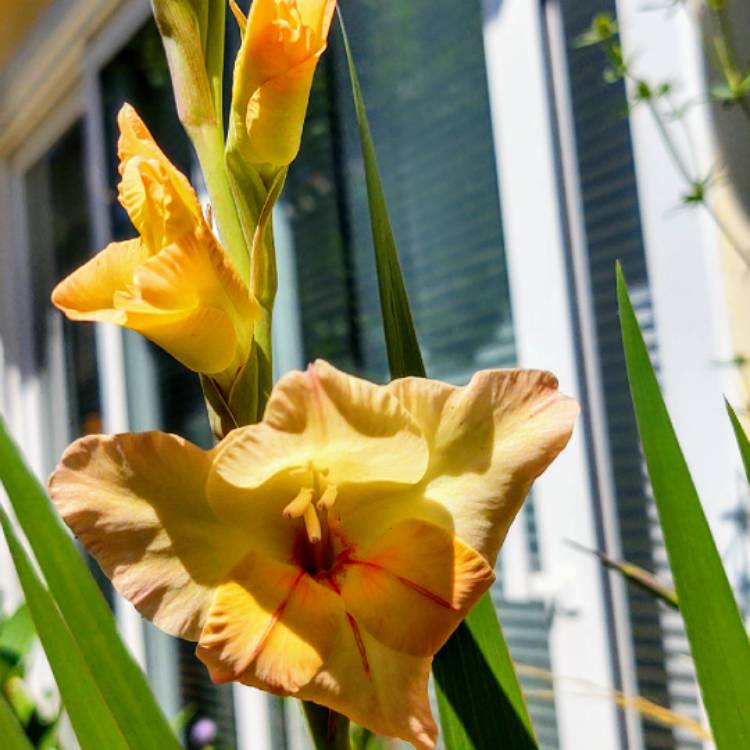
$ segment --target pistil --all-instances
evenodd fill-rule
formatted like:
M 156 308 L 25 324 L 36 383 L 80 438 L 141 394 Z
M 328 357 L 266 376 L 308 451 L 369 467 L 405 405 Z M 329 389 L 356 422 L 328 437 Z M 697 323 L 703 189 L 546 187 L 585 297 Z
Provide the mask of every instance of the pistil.
M 313 504 L 309 503 L 303 515 L 303 519 L 309 542 L 317 547 L 321 545 L 322 533 L 320 520 L 317 512 Z

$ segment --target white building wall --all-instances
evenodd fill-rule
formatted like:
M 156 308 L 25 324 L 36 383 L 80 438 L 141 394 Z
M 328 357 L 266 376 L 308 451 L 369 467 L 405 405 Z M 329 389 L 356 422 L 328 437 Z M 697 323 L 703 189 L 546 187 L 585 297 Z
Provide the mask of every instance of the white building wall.
M 524 0 L 485 3 L 485 45 L 490 95 L 517 350 L 521 367 L 544 367 L 557 373 L 563 390 L 578 396 L 578 376 L 566 279 L 565 258 L 556 175 L 539 6 Z M 509 597 L 543 593 L 554 609 L 550 642 L 561 744 L 566 749 L 595 747 L 604 750 L 620 748 L 618 717 L 613 703 L 582 694 L 580 681 L 606 689 L 613 688 L 609 640 L 599 564 L 569 547 L 566 538 L 597 548 L 583 429 L 580 422 L 569 447 L 534 487 L 544 572 L 531 577 L 525 568 L 520 523 L 514 526 L 505 547 L 506 592 Z
M 739 455 L 723 403 L 724 396 L 735 402 L 740 390 L 736 371 L 722 365 L 733 357 L 720 254 L 721 233 L 704 208 L 680 208 L 681 197 L 691 191 L 684 175 L 669 155 L 651 112 L 641 104 L 631 113 L 632 135 L 646 253 L 654 311 L 661 383 L 675 428 L 720 552 L 726 550 L 739 530 L 722 516 L 740 504 L 737 476 L 741 473 Z M 618 14 L 625 53 L 632 56 L 634 73 L 652 83 L 671 82 L 678 102 L 704 102 L 706 89 L 700 28 L 685 8 L 675 13 L 645 12 L 639 0 L 618 0 Z M 690 174 L 698 179 L 708 176 L 716 165 L 717 154 L 707 106 L 689 106 L 684 121 L 690 137 L 678 122 L 666 124 Z M 690 696 L 682 700 L 693 665 L 677 654 L 689 649 L 684 638 L 672 639 L 667 663 L 676 710 L 689 710 Z M 673 634 L 680 629 L 676 616 L 664 615 L 664 627 Z
M 661 381 L 675 427 L 720 550 L 724 548 L 732 535 L 732 528 L 720 516 L 737 505 L 735 475 L 740 460 L 723 403 L 724 394 L 731 400 L 739 393 L 736 374 L 730 368 L 719 366 L 734 356 L 729 336 L 729 325 L 719 257 L 720 237 L 716 226 L 702 208 L 680 208 L 680 199 L 691 190 L 669 157 L 647 106 L 635 106 L 630 120 L 649 275 L 654 308 Z M 695 103 L 705 100 L 700 31 L 687 12 L 644 12 L 641 0 L 620 0 L 617 7 L 625 52 L 633 54 L 634 71 L 651 82 L 673 82 L 678 100 Z M 707 107 L 691 106 L 686 117 L 694 145 L 697 176 L 707 176 L 715 165 L 715 150 Z M 686 154 L 690 151 L 679 124 L 669 126 L 679 149 Z

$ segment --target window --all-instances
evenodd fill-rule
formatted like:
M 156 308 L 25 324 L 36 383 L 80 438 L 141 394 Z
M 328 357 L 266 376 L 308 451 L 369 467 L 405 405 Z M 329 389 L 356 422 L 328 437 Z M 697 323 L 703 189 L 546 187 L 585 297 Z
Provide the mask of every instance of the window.
M 622 556 L 632 563 L 668 576 L 661 536 L 645 472 L 635 420 L 630 402 L 624 357 L 620 340 L 615 289 L 614 261 L 619 258 L 630 285 L 632 298 L 649 347 L 656 360 L 653 311 L 647 270 L 629 119 L 623 116 L 627 105 L 623 83 L 606 84 L 603 77 L 604 59 L 599 48 L 577 48 L 575 41 L 600 11 L 616 15 L 615 0 L 560 0 L 567 53 L 567 70 L 583 215 L 590 290 L 596 330 L 598 365 L 601 379 Z M 643 697 L 697 716 L 697 693 L 691 666 L 678 656 L 685 643 L 684 631 L 678 617 L 664 612 L 653 598 L 633 587 L 626 588 L 638 691 Z M 685 749 L 697 747 L 701 744 L 677 731 L 643 722 L 643 738 L 648 747 Z
M 511 364 L 515 358 L 482 43 L 479 3 L 415 0 L 409 3 L 362 2 L 346 6 L 346 19 L 376 145 L 393 224 L 424 357 L 431 376 L 464 383 L 476 369 Z M 291 169 L 284 202 L 294 239 L 306 360 L 321 356 L 380 381 L 387 376 L 363 169 L 347 71 L 338 35 L 333 32 L 331 48 L 316 77 L 302 153 Z
M 89 254 L 91 242 L 83 158 L 83 126 L 77 121 L 26 172 L 23 179 L 27 211 L 28 259 L 32 289 L 32 315 L 34 370 L 40 376 L 45 424 L 51 427 L 44 446 L 47 468 L 52 468 L 66 444 L 81 435 L 101 431 L 100 402 L 94 327 L 71 324 L 51 306 L 50 295 L 57 281 L 83 262 Z
M 92 325 L 82 326 L 66 320 L 51 304 L 50 295 L 57 282 L 86 260 L 90 252 L 91 237 L 84 166 L 84 134 L 82 122 L 76 121 L 23 175 L 23 187 L 25 198 L 29 276 L 31 284 L 31 309 L 33 372 L 38 379 L 41 413 L 45 430 L 40 433 L 44 471 L 51 471 L 66 445 L 82 435 L 101 432 L 102 424 L 95 329 Z M 111 607 L 113 589 L 95 561 L 88 557 L 89 566 Z

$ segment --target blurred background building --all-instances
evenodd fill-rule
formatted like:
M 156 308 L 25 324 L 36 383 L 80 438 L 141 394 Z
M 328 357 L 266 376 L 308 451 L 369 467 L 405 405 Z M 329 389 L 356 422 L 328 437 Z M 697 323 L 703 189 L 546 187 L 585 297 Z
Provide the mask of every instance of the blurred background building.
M 699 698 L 679 618 L 569 545 L 570 540 L 666 575 L 666 564 L 631 413 L 616 311 L 613 262 L 621 260 L 698 488 L 738 592 L 747 597 L 746 495 L 721 397 L 743 404 L 742 380 L 728 362 L 742 353 L 747 280 L 705 213 L 676 208 L 684 188 L 645 110 L 625 117 L 626 87 L 604 83 L 601 52 L 574 44 L 600 10 L 618 15 L 626 45 L 638 52 L 639 65 L 666 78 L 678 75 L 690 92 L 705 90 L 699 30 L 682 14 L 642 13 L 638 0 L 577 0 L 341 0 L 360 73 L 416 323 L 430 376 L 460 383 L 478 368 L 520 366 L 551 368 L 585 408 L 570 449 L 538 483 L 506 542 L 493 595 L 523 680 L 543 750 L 698 749 L 701 741 L 615 707 L 611 691 L 643 696 L 701 721 Z M 129 331 L 67 322 L 49 304 L 49 294 L 56 281 L 109 241 L 134 233 L 116 201 L 116 113 L 124 100 L 135 105 L 169 156 L 198 181 L 196 166 L 174 112 L 168 72 L 146 0 L 30 0 L 2 5 L 0 20 L 0 406 L 36 471 L 45 477 L 67 443 L 84 432 L 165 429 L 210 445 L 198 380 L 158 349 Z M 320 357 L 380 382 L 387 377 L 362 165 L 340 39 L 336 31 L 314 83 L 304 141 L 275 217 L 281 288 L 275 318 L 276 365 L 279 373 Z M 243 687 L 212 687 L 191 646 L 159 634 L 101 582 L 123 631 L 170 717 L 187 705 L 215 723 L 219 746 L 241 750 L 297 750 L 305 747 L 295 707 Z M 720 152 L 707 108 L 695 108 L 688 116 L 700 161 L 709 168 Z M 19 596 L 6 550 L 0 547 L 0 588 L 7 607 Z M 723 189 L 723 205 L 739 225 L 743 209 L 729 185 Z M 187 730 L 188 748 L 199 748 L 207 735 Z

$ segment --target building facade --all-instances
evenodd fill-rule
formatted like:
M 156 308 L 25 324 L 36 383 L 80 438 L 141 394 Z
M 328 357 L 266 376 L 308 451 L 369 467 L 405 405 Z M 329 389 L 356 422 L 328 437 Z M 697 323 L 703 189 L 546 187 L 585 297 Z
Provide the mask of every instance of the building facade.
M 572 541 L 666 574 L 666 563 L 630 407 L 616 314 L 613 262 L 621 259 L 684 449 L 721 549 L 748 548 L 726 517 L 745 497 L 721 396 L 743 401 L 742 383 L 733 369 L 717 366 L 736 355 L 733 274 L 716 227 L 700 211 L 673 211 L 684 189 L 645 110 L 623 117 L 627 86 L 604 84 L 599 51 L 578 48 L 574 42 L 600 10 L 618 15 L 625 45 L 639 51 L 639 63 L 667 78 L 679 74 L 690 91 L 703 91 L 704 79 L 699 33 L 682 15 L 641 14 L 637 0 L 411 0 L 343 2 L 420 339 L 430 376 L 460 384 L 479 368 L 516 366 L 549 368 L 584 405 L 583 416 L 569 448 L 535 486 L 504 547 L 493 595 L 522 678 L 543 750 L 699 748 L 702 742 L 617 708 L 612 691 L 643 696 L 700 720 L 699 699 L 679 619 L 569 545 Z M 116 112 L 124 100 L 134 104 L 172 160 L 198 180 L 196 164 L 175 116 L 168 72 L 146 0 L 57 0 L 32 5 L 7 33 L 0 80 L 0 407 L 36 471 L 45 477 L 68 442 L 85 432 L 165 429 L 207 446 L 210 440 L 197 379 L 144 339 L 119 329 L 66 322 L 48 303 L 53 283 L 106 243 L 133 233 L 116 201 Z M 335 33 L 315 80 L 303 143 L 274 218 L 281 286 L 275 315 L 274 344 L 278 374 L 318 357 L 381 382 L 387 375 L 361 160 L 341 42 Z M 187 705 L 216 723 L 220 744 L 242 750 L 302 750 L 306 745 L 296 708 L 245 687 L 211 686 L 190 645 L 159 634 L 102 583 L 126 639 L 170 717 Z M 701 162 L 709 167 L 719 151 L 708 112 L 697 108 L 689 117 Z M 8 602 L 19 596 L 6 550 L 0 547 L 0 586 Z

